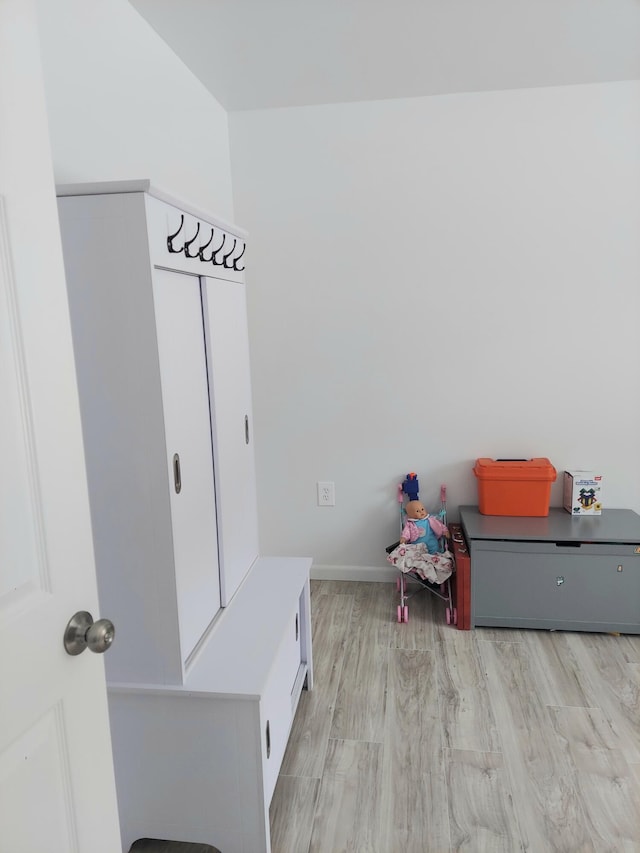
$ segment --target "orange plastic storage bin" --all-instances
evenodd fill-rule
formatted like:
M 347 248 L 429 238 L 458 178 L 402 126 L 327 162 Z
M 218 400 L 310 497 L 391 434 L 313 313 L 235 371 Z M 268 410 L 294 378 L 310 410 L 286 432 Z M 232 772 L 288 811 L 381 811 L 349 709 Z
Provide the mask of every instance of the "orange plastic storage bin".
M 478 458 L 473 470 L 478 482 L 479 510 L 481 514 L 503 516 L 548 516 L 549 512 L 551 484 L 556 480 L 557 471 L 547 458 L 534 458 L 527 460 L 494 460 L 487 458 Z

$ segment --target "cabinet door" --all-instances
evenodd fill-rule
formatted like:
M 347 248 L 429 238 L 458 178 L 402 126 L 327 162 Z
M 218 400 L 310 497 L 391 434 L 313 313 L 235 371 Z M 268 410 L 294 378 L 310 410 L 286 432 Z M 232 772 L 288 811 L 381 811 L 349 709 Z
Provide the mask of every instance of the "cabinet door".
M 153 283 L 163 403 L 174 551 L 176 591 L 182 658 L 184 662 L 219 609 L 220 596 L 215 497 L 204 337 L 199 278 L 156 268 Z
M 218 530 L 221 566 L 220 576 L 222 605 L 227 605 L 258 554 L 258 536 L 248 335 L 244 284 L 211 278 L 204 278 L 202 287 L 209 377 L 218 519 Z

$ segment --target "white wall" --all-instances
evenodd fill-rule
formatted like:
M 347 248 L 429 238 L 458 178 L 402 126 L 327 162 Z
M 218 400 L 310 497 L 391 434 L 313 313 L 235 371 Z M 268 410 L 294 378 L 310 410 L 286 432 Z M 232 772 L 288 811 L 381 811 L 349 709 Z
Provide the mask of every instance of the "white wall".
M 419 472 L 426 502 L 437 501 L 440 481 L 448 484 L 451 519 L 460 503 L 476 501 L 472 464 L 476 456 L 549 456 L 556 467 L 596 466 L 606 474 L 606 504 L 640 509 L 638 428 L 638 275 L 640 271 L 640 82 L 474 94 L 230 114 L 223 109 L 126 1 L 38 0 L 43 60 L 56 182 L 147 177 L 166 190 L 251 231 L 248 277 L 262 551 L 313 554 L 317 565 L 385 566 L 382 550 L 398 533 L 394 486 L 409 469 Z M 337 504 L 333 509 L 316 507 L 315 481 L 335 480 Z M 232 185 L 227 121 L 231 131 Z M 557 483 L 551 503 L 561 502 Z
M 237 220 L 252 233 L 248 275 L 262 549 L 266 552 L 312 554 L 318 566 L 385 566 L 383 548 L 397 537 L 396 482 L 411 469 L 420 475 L 423 499 L 437 506 L 440 482 L 448 484 L 449 519 L 455 519 L 458 504 L 476 502 L 476 483 L 471 471 L 475 458 L 548 456 L 557 468 L 594 466 L 606 474 L 605 504 L 640 510 L 639 376 L 640 186 L 640 82 L 496 92 L 230 114 L 233 185 Z M 336 481 L 336 508 L 316 507 L 316 480 Z M 552 506 L 561 504 L 559 481 L 552 489 Z
M 38 0 L 41 46 L 56 183 L 147 178 L 161 188 L 225 220 L 234 221 L 232 200 L 227 113 L 126 0 Z

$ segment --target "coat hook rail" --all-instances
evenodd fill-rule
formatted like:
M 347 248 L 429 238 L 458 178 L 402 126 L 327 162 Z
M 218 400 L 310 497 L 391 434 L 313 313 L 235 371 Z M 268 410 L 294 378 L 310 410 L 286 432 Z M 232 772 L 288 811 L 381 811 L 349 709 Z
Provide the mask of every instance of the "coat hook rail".
M 176 248 L 175 241 L 183 230 L 185 223 L 185 215 L 180 213 L 180 224 L 176 231 L 167 237 L 167 243 L 168 251 L 173 254 L 183 253 L 186 258 L 198 258 L 205 263 L 211 263 L 215 266 L 221 266 L 226 269 L 241 272 L 245 270 L 245 265 L 239 266 L 239 262 L 245 253 L 247 243 L 212 226 L 209 238 L 205 243 L 201 243 L 195 252 L 191 252 L 191 248 L 198 238 L 203 222 L 197 221 L 195 232 L 191 238 L 184 241 L 180 248 Z M 212 244 L 217 230 L 221 232 L 222 240 L 217 248 L 211 248 L 209 257 L 206 257 L 205 252 Z M 227 238 L 233 239 L 233 243 L 229 248 Z M 241 250 L 234 258 L 233 255 L 241 246 Z

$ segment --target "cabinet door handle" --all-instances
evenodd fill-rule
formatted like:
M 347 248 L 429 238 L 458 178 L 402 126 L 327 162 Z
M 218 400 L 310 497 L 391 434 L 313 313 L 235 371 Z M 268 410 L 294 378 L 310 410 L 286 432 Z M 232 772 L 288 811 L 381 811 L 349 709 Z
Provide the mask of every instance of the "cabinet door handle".
M 173 465 L 174 483 L 175 491 L 178 495 L 181 491 L 181 475 L 180 458 L 178 453 L 175 453 L 173 459 Z
M 266 751 L 267 759 L 269 759 L 271 750 L 270 721 L 269 723 L 269 719 L 266 724 L 266 732 L 265 730 L 266 738 Z
M 295 623 L 295 636 L 296 642 L 298 641 L 299 633 L 299 616 L 300 615 L 296 614 Z
M 248 415 L 245 415 L 244 421 L 245 431 L 245 442 L 248 446 L 250 440 L 249 431 L 249 422 Z

